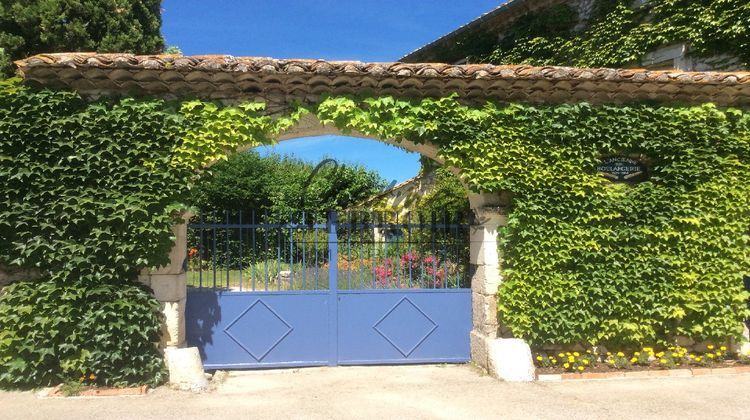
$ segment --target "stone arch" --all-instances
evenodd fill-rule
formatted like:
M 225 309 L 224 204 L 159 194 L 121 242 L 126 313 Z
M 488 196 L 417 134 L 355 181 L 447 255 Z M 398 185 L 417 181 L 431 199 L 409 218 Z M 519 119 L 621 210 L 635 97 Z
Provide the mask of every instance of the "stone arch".
M 497 301 L 496 297 L 497 289 L 501 281 L 500 270 L 500 257 L 497 246 L 498 229 L 505 224 L 505 202 L 499 194 L 473 192 L 467 188 L 472 215 L 470 234 L 470 265 L 472 297 L 472 331 L 469 338 L 472 360 L 481 367 L 491 370 L 496 370 L 490 355 L 492 343 L 498 336 L 499 329 L 496 314 Z M 165 318 L 162 345 L 167 348 L 185 346 L 185 306 L 187 294 L 186 274 L 183 269 L 183 261 L 187 251 L 187 225 L 183 223 L 173 228 L 176 241 L 170 255 L 170 265 L 142 273 L 140 280 L 153 288 L 155 296 L 161 303 Z M 418 144 L 404 140 L 400 141 L 386 140 L 356 132 L 344 133 L 336 127 L 322 124 L 315 115 L 307 114 L 296 124 L 279 135 L 275 140 L 279 142 L 295 139 L 325 135 L 342 135 L 383 142 L 417 153 L 443 164 L 436 145 L 430 143 Z M 455 173 L 460 175 L 460 168 L 450 168 Z M 247 150 L 251 147 L 242 147 L 236 153 Z M 191 214 L 184 214 L 183 219 L 188 220 Z

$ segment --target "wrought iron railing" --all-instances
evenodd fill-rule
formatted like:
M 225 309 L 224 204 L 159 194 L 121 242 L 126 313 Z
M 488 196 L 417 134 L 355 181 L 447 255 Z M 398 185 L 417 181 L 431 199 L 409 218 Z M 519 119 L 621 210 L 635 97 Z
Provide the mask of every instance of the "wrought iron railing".
M 302 213 L 290 216 L 283 222 L 266 214 L 224 211 L 195 217 L 189 225 L 189 244 L 186 265 L 189 286 L 234 291 L 328 290 L 331 270 L 336 270 L 338 289 L 460 288 L 468 288 L 469 226 L 466 215 L 365 212 L 332 212 L 325 218 Z M 332 254 L 336 263 L 331 267 Z

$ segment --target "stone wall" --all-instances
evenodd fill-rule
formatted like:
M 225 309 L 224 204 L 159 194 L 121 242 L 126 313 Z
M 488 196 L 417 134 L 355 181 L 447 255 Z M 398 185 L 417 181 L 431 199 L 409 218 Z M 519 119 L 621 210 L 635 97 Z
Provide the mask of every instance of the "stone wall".
M 12 267 L 0 264 L 0 288 L 1 288 L 15 281 L 27 281 L 36 280 L 41 277 L 41 273 L 35 269 L 21 269 L 16 267 Z
M 184 261 L 187 254 L 187 224 L 183 223 L 173 227 L 173 232 L 175 239 L 175 243 L 170 253 L 170 263 L 155 270 L 144 270 L 137 279 L 141 282 L 152 288 L 155 297 L 160 303 L 163 315 L 162 340 L 160 344 L 162 348 L 175 347 L 185 347 L 185 311 L 187 292 L 186 274 L 184 268 Z M 183 219 L 187 222 L 191 215 L 185 212 Z

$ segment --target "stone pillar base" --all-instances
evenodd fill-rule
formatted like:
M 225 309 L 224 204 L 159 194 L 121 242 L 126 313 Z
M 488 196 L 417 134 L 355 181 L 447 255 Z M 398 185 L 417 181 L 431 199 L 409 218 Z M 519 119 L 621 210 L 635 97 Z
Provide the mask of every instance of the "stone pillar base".
M 520 339 L 510 338 L 499 338 L 490 341 L 488 355 L 489 373 L 495 378 L 510 382 L 529 382 L 535 380 L 535 369 L 530 348 L 527 343 Z
M 191 347 L 189 348 L 167 348 L 165 351 L 165 357 L 169 372 L 169 380 L 170 386 L 181 390 L 199 392 L 204 391 L 208 389 L 208 381 L 205 375 L 199 351 L 197 347 Z

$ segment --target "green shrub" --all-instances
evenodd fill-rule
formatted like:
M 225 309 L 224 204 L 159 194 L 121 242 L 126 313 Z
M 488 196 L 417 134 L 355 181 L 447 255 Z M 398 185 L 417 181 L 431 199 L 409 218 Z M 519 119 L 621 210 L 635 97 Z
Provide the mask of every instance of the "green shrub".
M 145 286 L 128 282 L 92 285 L 85 282 L 67 282 L 47 280 L 38 282 L 18 282 L 0 290 L 0 388 L 28 388 L 78 380 L 83 375 L 95 375 L 97 384 L 115 386 L 142 384 L 157 385 L 166 379 L 162 359 L 157 347 L 160 336 L 160 306 Z

